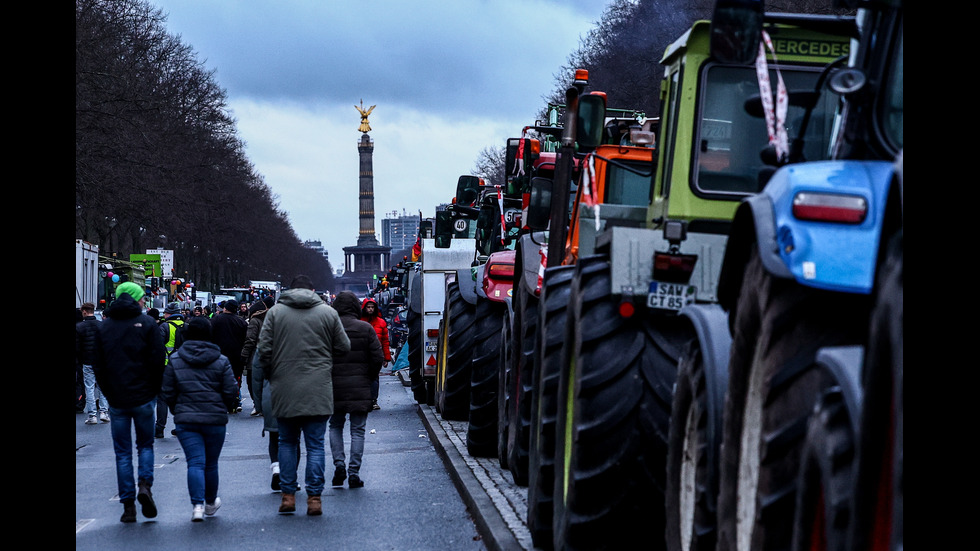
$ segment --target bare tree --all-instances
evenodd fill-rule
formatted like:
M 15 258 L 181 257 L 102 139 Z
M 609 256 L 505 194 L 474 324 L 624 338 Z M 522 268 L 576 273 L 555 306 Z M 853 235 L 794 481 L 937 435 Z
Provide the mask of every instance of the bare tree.
M 129 253 L 141 253 L 147 248 L 173 249 L 179 277 L 187 273 L 201 290 L 256 279 L 291 277 L 294 273 L 309 273 L 318 286 L 332 287 L 332 269 L 326 259 L 302 245 L 274 195 L 246 157 L 233 120 L 228 113 L 225 91 L 214 81 L 214 71 L 205 69 L 190 47 L 165 31 L 166 16 L 143 0 L 76 0 L 76 237 L 100 244 L 100 249 L 127 258 Z

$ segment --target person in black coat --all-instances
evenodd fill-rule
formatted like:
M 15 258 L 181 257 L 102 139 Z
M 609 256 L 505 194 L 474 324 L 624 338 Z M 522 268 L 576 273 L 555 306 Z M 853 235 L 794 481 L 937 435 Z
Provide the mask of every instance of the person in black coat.
M 82 323 L 76 323 L 76 364 L 81 366 L 84 386 L 86 424 L 95 425 L 100 421 L 109 424 L 108 407 L 107 401 L 96 382 L 94 369 L 99 322 L 94 313 L 96 308 L 93 303 L 87 302 L 81 305 L 80 311 L 83 315 Z
M 160 394 L 173 414 L 177 436 L 184 451 L 188 470 L 187 482 L 192 508 L 192 521 L 202 521 L 204 514 L 213 515 L 220 506 L 220 499 L 217 495 L 219 482 L 218 461 L 225 438 L 229 412 L 238 402 L 238 387 L 228 358 L 221 354 L 219 347 L 211 342 L 211 323 L 204 318 L 192 318 L 184 324 L 184 343 L 171 357 L 165 370 Z
M 144 517 L 153 518 L 158 514 L 151 491 L 153 481 L 155 400 L 160 388 L 166 356 L 166 351 L 155 320 L 143 313 L 143 302 L 145 291 L 141 285 L 127 281 L 118 285 L 115 290 L 116 297 L 105 310 L 105 319 L 99 324 L 94 370 L 97 383 L 109 402 L 110 427 L 116 458 L 118 494 L 124 509 L 121 522 L 136 522 L 135 500 L 139 499 Z M 135 428 L 138 463 L 138 487 L 133 475 L 133 433 Z
M 342 486 L 349 473 L 348 486 L 352 488 L 361 488 L 364 484 L 359 475 L 363 454 L 365 428 L 368 414 L 373 406 L 371 383 L 379 374 L 385 359 L 377 333 L 370 323 L 360 320 L 361 313 L 360 302 L 354 293 L 345 291 L 338 294 L 333 304 L 338 313 L 351 344 L 351 350 L 347 354 L 333 357 L 333 370 L 334 412 L 329 421 L 329 440 L 335 468 L 332 482 L 334 487 Z M 348 416 L 350 420 L 350 462 L 345 465 L 343 429 Z
M 212 342 L 218 345 L 222 354 L 226 356 L 230 362 L 239 390 L 241 386 L 241 381 L 245 366 L 241 353 L 246 341 L 247 333 L 247 322 L 238 315 L 238 302 L 232 299 L 223 302 L 223 310 L 211 318 L 212 328 Z M 240 394 L 237 403 L 227 412 L 236 413 L 242 411 Z

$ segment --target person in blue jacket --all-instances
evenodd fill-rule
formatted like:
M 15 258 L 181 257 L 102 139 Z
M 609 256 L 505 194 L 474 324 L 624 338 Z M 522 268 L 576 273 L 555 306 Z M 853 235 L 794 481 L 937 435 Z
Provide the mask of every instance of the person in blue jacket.
M 218 494 L 219 480 L 218 460 L 225 440 L 229 412 L 238 402 L 238 385 L 228 358 L 221 354 L 219 346 L 211 342 L 212 324 L 204 317 L 188 319 L 184 326 L 184 343 L 170 358 L 165 370 L 160 394 L 173 414 L 177 436 L 184 451 L 188 472 L 187 481 L 192 509 L 192 522 L 202 521 L 205 514 L 210 516 L 216 513 L 221 504 Z

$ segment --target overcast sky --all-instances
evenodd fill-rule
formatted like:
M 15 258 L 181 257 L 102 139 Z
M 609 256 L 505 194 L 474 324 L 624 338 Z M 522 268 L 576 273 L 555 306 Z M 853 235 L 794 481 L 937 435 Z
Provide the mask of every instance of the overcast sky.
M 458 176 L 471 173 L 483 148 L 501 146 L 531 123 L 557 82 L 554 76 L 601 17 L 610 0 L 148 0 L 167 16 L 166 29 L 192 48 L 228 96 L 228 105 L 249 159 L 273 191 L 301 240 L 322 240 L 335 269 L 343 267 L 343 247 L 355 245 L 358 237 L 358 151 L 360 115 L 354 105 L 376 106 L 369 118 L 374 148 L 373 161 L 376 235 L 381 241 L 381 220 L 393 212 L 432 217 L 437 204 L 451 201 Z M 248 204 L 237 211 L 247 216 Z

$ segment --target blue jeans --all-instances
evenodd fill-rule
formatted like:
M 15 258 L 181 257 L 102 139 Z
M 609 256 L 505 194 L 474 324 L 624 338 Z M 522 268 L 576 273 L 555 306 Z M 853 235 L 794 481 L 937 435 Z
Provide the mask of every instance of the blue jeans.
M 154 401 L 152 400 L 142 405 L 129 408 L 120 408 L 109 405 L 110 421 L 110 428 L 116 460 L 116 469 L 119 499 L 123 503 L 132 503 L 135 499 L 137 490 L 133 469 L 133 447 L 132 430 L 135 428 L 138 463 L 138 480 L 149 482 L 152 487 L 154 455 L 153 445 L 154 441 Z
M 348 414 L 350 419 L 350 435 L 351 439 L 350 450 L 350 461 L 347 467 L 348 474 L 358 474 L 361 465 L 364 447 L 365 429 L 368 413 L 352 413 L 346 414 L 334 414 L 329 421 L 329 440 L 332 453 L 334 467 L 345 467 L 344 441 L 343 430 Z
M 187 468 L 187 484 L 192 505 L 207 503 L 214 503 L 217 496 L 219 481 L 219 473 L 218 462 L 226 434 L 226 425 L 216 425 L 193 423 L 176 423 L 176 430 L 177 436 L 184 451 Z
M 303 416 L 289 418 L 277 417 L 279 444 L 280 483 L 283 494 L 295 494 L 297 487 L 297 474 L 300 452 L 299 438 L 303 433 L 307 455 L 305 477 L 307 496 L 321 496 L 324 487 L 325 451 L 325 439 L 328 416 Z
M 83 378 L 86 398 L 85 409 L 85 413 L 89 416 L 94 416 L 98 413 L 108 412 L 108 403 L 97 384 L 93 368 L 91 365 L 83 365 Z M 98 399 L 98 408 L 95 406 Z

